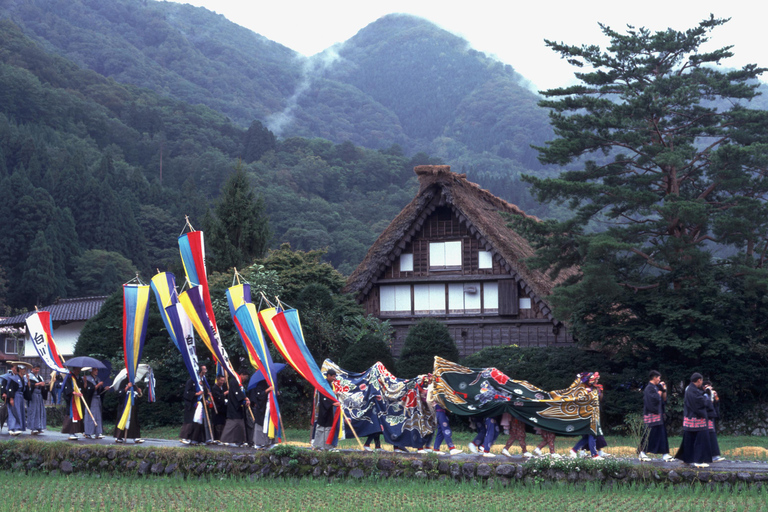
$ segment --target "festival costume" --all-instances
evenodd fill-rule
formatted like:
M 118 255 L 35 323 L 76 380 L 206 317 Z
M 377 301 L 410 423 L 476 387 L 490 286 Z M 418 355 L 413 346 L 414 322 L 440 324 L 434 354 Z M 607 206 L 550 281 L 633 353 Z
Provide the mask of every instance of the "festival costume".
M 708 430 L 713 458 L 721 456 L 719 445 L 716 432 L 716 421 L 719 416 L 719 402 L 710 401 L 708 408 Z
M 270 387 L 266 381 L 260 381 L 254 389 L 249 390 L 248 397 L 251 402 L 251 406 L 254 417 L 254 420 L 246 419 L 253 423 L 253 429 L 252 434 L 248 439 L 255 447 L 265 447 L 273 444 L 274 440 L 269 438 L 267 434 L 264 430 L 265 421 L 269 422 L 266 417 L 269 394 L 266 390 Z
M 97 380 L 93 376 L 89 375 L 85 378 L 83 389 L 83 397 L 91 412 L 93 418 L 86 412 L 83 420 L 84 426 L 84 434 L 87 436 L 103 436 L 102 407 L 102 395 L 106 392 L 102 389 L 97 388 Z M 94 425 L 94 418 L 96 422 Z
M 659 392 L 664 390 L 654 384 L 649 382 L 644 389 L 644 394 L 643 421 L 646 428 L 639 449 L 640 452 L 665 455 L 669 453 L 668 437 L 664 421 L 664 401 Z
M 221 441 L 223 443 L 240 445 L 246 442 L 246 434 L 244 416 L 244 406 L 246 397 L 240 385 L 236 379 L 231 378 L 229 382 L 229 398 L 227 402 L 226 413 L 226 422 L 222 432 Z
M 369 448 L 373 442 L 376 449 L 381 449 L 381 433 L 377 433 L 375 434 L 371 434 L 367 436 L 364 446 Z M 437 450 L 437 448 L 434 449 Z
M 30 372 L 29 377 L 29 382 L 31 393 L 31 398 L 28 403 L 27 410 L 27 425 L 33 433 L 45 431 L 47 417 L 44 403 L 47 396 L 47 386 L 36 386 L 39 382 L 44 382 L 43 378 Z
M 200 402 L 197 392 L 197 386 L 195 381 L 191 378 L 186 381 L 184 392 L 182 397 L 184 406 L 183 424 L 179 435 L 180 439 L 198 443 L 205 441 L 203 429 L 201 424 L 194 421 L 197 407 Z
M 499 424 L 497 418 L 493 417 L 488 417 L 484 419 L 485 435 L 482 446 L 484 453 L 491 453 L 491 448 L 494 443 L 498 437 L 500 432 Z
M 213 430 L 214 440 L 219 441 L 221 440 L 221 436 L 227 419 L 227 401 L 222 388 L 215 384 L 210 391 L 213 402 L 215 405 L 215 410 L 209 410 L 209 412 L 213 412 L 211 419 Z
M 708 429 L 708 408 L 710 401 L 709 397 L 699 388 L 691 382 L 685 390 L 684 403 L 683 439 L 680 448 L 674 458 L 690 464 L 712 463 L 712 451 Z
M 74 395 L 74 375 L 68 374 L 65 379 L 62 389 L 62 401 L 65 407 L 65 413 L 61 433 L 66 433 L 72 435 L 84 432 L 84 423 L 82 419 L 73 418 L 73 399 L 76 403 L 82 399 Z M 82 412 L 87 414 L 80 402 Z
M 334 413 L 334 400 L 322 394 L 315 391 L 315 411 L 316 413 L 314 425 L 314 431 L 311 444 L 314 449 L 322 449 L 329 450 L 334 448 L 334 444 L 326 442 L 333 429 L 335 416 Z
M 479 448 L 483 445 L 486 435 L 487 429 L 485 421 L 483 418 L 473 416 L 469 418 L 471 423 L 475 428 L 476 434 L 475 438 L 471 442 L 475 447 Z
M 512 446 L 514 442 L 518 442 L 521 448 L 523 453 L 527 452 L 526 436 L 525 425 L 517 419 L 512 418 L 509 413 L 505 413 L 502 417 L 501 424 L 502 427 L 509 432 L 509 437 L 503 449 L 507 450 Z
M 553 454 L 555 453 L 555 444 L 556 434 L 542 429 L 536 429 L 536 432 L 541 435 L 542 441 L 538 444 L 536 448 L 540 450 L 546 446 L 549 446 L 550 453 Z
M 27 429 L 26 417 L 24 403 L 25 403 L 24 392 L 26 388 L 26 384 L 20 376 L 16 374 L 12 374 L 8 380 L 7 389 L 7 396 L 13 399 L 13 405 L 8 405 L 8 428 L 9 432 L 21 432 Z
M 137 416 L 137 405 L 134 401 L 133 405 L 130 409 L 129 417 L 130 417 L 128 428 L 127 430 L 119 429 L 116 425 L 113 431 L 113 437 L 120 440 L 131 439 L 135 440 L 140 439 L 140 425 Z M 118 402 L 119 404 L 117 416 L 118 420 L 122 418 L 126 405 L 126 400 L 129 399 L 128 393 L 133 392 L 133 387 L 126 391 L 125 386 L 121 385 L 118 391 Z
M 437 423 L 434 446 L 434 450 L 438 451 L 444 440 L 449 450 L 456 448 L 452 440 L 452 432 L 447 412 L 443 407 L 438 404 L 435 404 L 435 410 Z

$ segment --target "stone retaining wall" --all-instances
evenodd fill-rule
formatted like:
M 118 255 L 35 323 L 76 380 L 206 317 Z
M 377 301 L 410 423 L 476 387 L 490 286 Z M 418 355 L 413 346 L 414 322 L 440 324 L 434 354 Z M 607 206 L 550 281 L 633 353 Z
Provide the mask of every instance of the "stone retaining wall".
M 0 442 L 0 471 L 23 472 L 29 474 L 40 472 L 52 475 L 97 474 L 155 477 L 190 478 L 204 478 L 225 476 L 255 478 L 308 478 L 366 480 L 406 479 L 411 480 L 474 480 L 489 484 L 512 485 L 547 485 L 554 482 L 573 483 L 597 482 L 606 485 L 621 483 L 674 486 L 689 485 L 761 487 L 768 481 L 768 472 L 720 472 L 707 470 L 673 469 L 634 465 L 615 461 L 606 464 L 590 461 L 577 470 L 547 469 L 528 463 L 456 461 L 440 459 L 436 457 L 419 458 L 387 454 L 377 454 L 313 452 L 287 447 L 271 452 L 239 453 L 190 448 L 153 448 L 93 446 L 80 447 L 62 443 L 40 443 L 32 441 Z

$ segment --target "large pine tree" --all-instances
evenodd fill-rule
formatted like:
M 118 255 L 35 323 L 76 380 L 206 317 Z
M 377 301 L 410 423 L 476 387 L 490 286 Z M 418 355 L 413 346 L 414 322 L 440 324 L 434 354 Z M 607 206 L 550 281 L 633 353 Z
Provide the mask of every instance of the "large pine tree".
M 577 266 L 581 272 L 555 291 L 556 313 L 571 322 L 575 336 L 585 343 L 595 344 L 636 365 L 662 365 L 682 379 L 694 369 L 740 373 L 729 377 L 731 390 L 749 388 L 756 364 L 768 354 L 765 334 L 768 238 L 768 129 L 768 112 L 748 108 L 763 69 L 753 65 L 727 72 L 715 67 L 733 54 L 728 47 L 706 52 L 702 48 L 712 30 L 728 21 L 711 17 L 690 30 L 653 32 L 630 26 L 625 34 L 600 25 L 611 44 L 605 49 L 546 41 L 548 46 L 583 71 L 575 74 L 581 84 L 547 91 L 540 105 L 547 108 L 557 137 L 539 149 L 541 163 L 562 165 L 568 169 L 555 179 L 526 178 L 541 201 L 566 202 L 574 211 L 573 217 L 562 222 L 527 223 L 526 228 L 538 251 L 534 264 L 554 271 Z

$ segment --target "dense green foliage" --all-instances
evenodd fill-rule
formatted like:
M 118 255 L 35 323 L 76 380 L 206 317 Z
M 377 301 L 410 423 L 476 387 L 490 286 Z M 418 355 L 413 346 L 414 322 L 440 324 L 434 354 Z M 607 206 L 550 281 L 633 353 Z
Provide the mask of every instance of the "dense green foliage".
M 238 165 L 235 173 L 230 176 L 223 186 L 221 195 L 216 203 L 213 216 L 207 216 L 203 228 L 208 235 L 206 244 L 215 257 L 207 258 L 206 264 L 210 263 L 211 269 L 224 271 L 229 268 L 245 267 L 265 254 L 270 238 L 269 222 L 265 212 L 264 202 L 262 196 L 256 197 L 242 167 Z
M 455 342 L 451 337 L 448 328 L 437 320 L 432 318 L 426 318 L 421 320 L 409 329 L 397 365 L 397 376 L 401 378 L 412 378 L 418 375 L 432 372 L 434 365 L 434 357 L 438 356 L 451 361 L 456 361 L 459 357 L 458 349 Z
M 129 86 L 118 84 L 43 51 L 7 21 L 0 21 L 0 186 L 5 193 L 0 213 L 5 221 L 0 226 L 0 268 L 4 269 L 7 283 L 0 287 L 0 299 L 7 307 L 24 308 L 60 297 L 107 293 L 139 271 L 146 278 L 158 268 L 181 272 L 176 239 L 188 214 L 194 226 L 204 227 L 206 210 L 212 205 L 209 256 L 214 268 L 225 270 L 234 264 L 245 267 L 268 248 L 286 241 L 305 252 L 325 248 L 324 258 L 345 274 L 352 271 L 380 232 L 415 194 L 414 165 L 436 161 L 421 153 L 409 158 L 396 147 L 380 152 L 318 139 L 290 139 L 279 141 L 257 124 L 245 131 L 206 107 L 195 107 Z M 259 234 L 232 242 L 243 222 Z M 261 158 L 245 165 L 237 159 L 246 152 Z M 253 208 L 247 222 L 243 204 L 250 202 Z M 30 272 L 30 252 L 34 245 L 35 271 Z M 273 237 L 267 237 L 266 216 Z M 20 286 L 25 272 L 28 286 Z M 211 204 L 222 190 L 222 199 Z
M 556 271 L 575 266 L 581 270 L 557 289 L 552 299 L 558 315 L 571 323 L 574 335 L 582 344 L 600 348 L 616 362 L 635 368 L 653 366 L 683 382 L 696 370 L 718 383 L 724 401 L 742 407 L 766 395 L 768 285 L 765 256 L 768 245 L 768 136 L 768 111 L 749 109 L 749 100 L 757 94 L 755 80 L 764 70 L 751 64 L 735 71 L 720 71 L 714 66 L 731 55 L 729 47 L 706 52 L 700 48 L 712 30 L 726 22 L 712 17 L 689 30 L 653 32 L 631 28 L 624 35 L 602 26 L 612 44 L 605 50 L 595 46 L 572 46 L 548 41 L 549 46 L 574 64 L 595 70 L 578 74 L 582 84 L 546 92 L 541 105 L 549 108 L 557 137 L 539 149 L 542 162 L 575 166 L 556 179 L 529 178 L 540 200 L 566 202 L 575 212 L 566 222 L 525 223 L 538 252 L 533 264 Z
M 388 369 L 395 369 L 395 361 L 391 354 L 389 345 L 372 333 L 369 333 L 348 347 L 344 355 L 338 363 L 340 367 L 346 370 L 356 372 L 364 372 L 378 362 L 380 362 Z

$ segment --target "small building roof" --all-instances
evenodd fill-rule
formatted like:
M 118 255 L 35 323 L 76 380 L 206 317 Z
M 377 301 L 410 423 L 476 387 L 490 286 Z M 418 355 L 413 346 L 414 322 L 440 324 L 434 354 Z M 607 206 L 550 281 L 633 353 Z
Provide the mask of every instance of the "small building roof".
M 507 226 L 506 214 L 519 215 L 538 220 L 522 211 L 519 207 L 493 195 L 476 184 L 468 181 L 465 174 L 452 173 L 448 165 L 415 166 L 414 171 L 419 178 L 420 188 L 416 196 L 387 227 L 369 250 L 365 258 L 347 280 L 345 291 L 353 294 L 359 298 L 368 292 L 381 274 L 400 254 L 407 244 L 414 236 L 428 215 L 439 206 L 449 206 L 471 233 L 483 242 L 487 249 L 499 257 L 503 267 L 518 280 L 526 291 L 532 294 L 546 316 L 552 319 L 550 307 L 542 300 L 553 291 L 554 285 L 575 273 L 575 269 L 562 270 L 555 281 L 545 273 L 528 267 L 523 260 L 534 255 L 534 250 L 524 237 Z
M 61 299 L 57 299 L 54 304 L 41 308 L 41 311 L 50 311 L 52 322 L 64 322 L 83 321 L 87 320 L 98 313 L 106 300 L 108 296 L 93 296 L 88 297 Z M 16 316 L 7 318 L 0 320 L 0 326 L 12 326 L 21 327 L 25 326 L 25 320 L 34 312 L 28 312 Z

